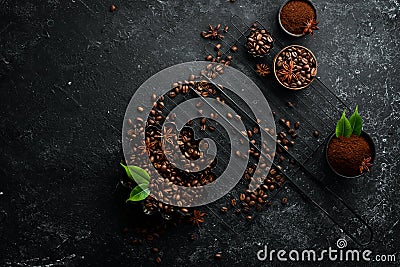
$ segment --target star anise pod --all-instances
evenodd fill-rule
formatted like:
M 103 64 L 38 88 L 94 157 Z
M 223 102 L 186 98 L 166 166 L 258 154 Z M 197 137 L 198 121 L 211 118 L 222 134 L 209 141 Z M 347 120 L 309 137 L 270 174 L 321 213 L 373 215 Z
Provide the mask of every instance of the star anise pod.
M 174 145 L 173 140 L 175 138 L 176 134 L 174 133 L 172 133 L 173 128 L 171 127 L 165 127 L 163 128 L 163 132 L 164 133 L 155 135 L 156 138 L 162 138 L 163 143 L 167 142 L 171 144 L 172 145 Z
M 315 30 L 319 30 L 319 28 L 317 26 L 319 22 L 313 19 L 311 19 L 304 23 L 305 24 L 304 26 L 303 35 L 309 34 L 313 35 Z
M 205 31 L 201 32 L 201 36 L 206 39 L 222 39 L 225 37 L 221 34 L 220 29 L 221 25 L 219 23 L 218 25 L 214 27 L 210 24 L 209 27 L 208 31 Z
M 367 157 L 369 158 L 365 158 L 362 162 L 359 168 L 361 174 L 362 173 L 365 171 L 369 172 L 370 170 L 371 165 L 372 167 L 371 159 L 372 161 L 371 157 Z
M 141 150 L 142 150 L 141 155 L 143 155 L 147 153 L 148 156 L 150 156 L 150 151 L 153 146 L 155 146 L 156 142 L 150 142 L 146 141 L 146 142 L 142 140 L 140 146 L 137 147 Z
M 271 72 L 270 68 L 265 64 L 256 64 L 256 70 L 257 74 L 258 74 L 263 77 L 269 75 Z
M 278 73 L 282 78 L 281 79 L 282 82 L 288 80 L 286 81 L 290 84 L 293 78 L 297 80 L 297 78 L 296 74 L 293 73 L 294 65 L 294 63 L 291 59 L 289 63 L 290 64 L 285 63 L 284 61 L 283 65 L 282 63 L 283 69 L 279 70 Z
M 204 221 L 204 216 L 208 214 L 199 210 L 194 210 L 192 215 L 189 220 L 192 224 L 198 226 L 199 226 L 201 222 L 202 224 Z

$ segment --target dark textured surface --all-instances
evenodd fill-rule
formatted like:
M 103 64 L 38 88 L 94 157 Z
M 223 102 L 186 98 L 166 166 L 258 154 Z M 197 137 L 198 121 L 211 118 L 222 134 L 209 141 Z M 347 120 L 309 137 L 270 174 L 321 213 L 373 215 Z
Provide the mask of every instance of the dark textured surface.
M 135 236 L 132 232 L 120 233 L 125 226 L 131 229 L 138 219 L 145 220 L 133 210 L 126 207 L 121 190 L 115 191 L 115 186 L 123 173 L 119 169 L 121 125 L 126 105 L 137 87 L 151 75 L 170 65 L 202 58 L 204 42 L 198 35 L 209 23 L 229 24 L 230 15 L 239 14 L 249 23 L 256 19 L 271 27 L 286 44 L 293 42 L 304 44 L 314 50 L 319 62 L 319 78 L 352 107 L 357 102 L 366 123 L 365 128 L 372 135 L 377 147 L 377 161 L 372 173 L 358 181 L 338 180 L 331 184 L 375 229 L 374 242 L 367 247 L 377 254 L 396 254 L 399 263 L 400 231 L 399 216 L 399 156 L 400 96 L 399 92 L 400 4 L 399 0 L 337 1 L 316 1 L 321 30 L 315 36 L 299 40 L 289 40 L 276 28 L 276 13 L 281 1 L 238 1 L 233 4 L 228 1 L 115 1 L 117 12 L 108 12 L 110 2 L 85 0 L 14 1 L 0 0 L 0 92 L 1 114 L 0 121 L 0 265 L 70 265 L 95 264 L 150 265 L 154 257 L 147 244 L 132 246 L 128 241 Z M 153 243 L 161 249 L 163 263 L 184 265 L 191 264 L 215 265 L 213 255 L 220 250 L 224 256 L 219 264 L 237 263 L 257 265 L 256 253 L 265 244 L 274 249 L 294 249 L 335 247 L 336 240 L 344 235 L 326 218 L 289 187 L 279 193 L 289 198 L 287 207 L 276 203 L 253 223 L 237 222 L 248 230 L 235 234 L 226 229 L 212 213 L 199 230 L 185 225 L 182 229 L 174 228 Z M 189 242 L 189 234 L 197 233 L 197 240 Z M 356 244 L 347 238 L 349 247 L 356 248 Z

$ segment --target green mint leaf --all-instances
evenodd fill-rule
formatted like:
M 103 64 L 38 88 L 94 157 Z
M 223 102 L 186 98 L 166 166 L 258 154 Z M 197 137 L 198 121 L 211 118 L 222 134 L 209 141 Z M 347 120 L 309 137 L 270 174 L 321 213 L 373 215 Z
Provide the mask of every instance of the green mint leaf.
M 358 112 L 358 105 L 357 105 L 354 112 L 351 116 L 349 120 L 350 123 L 353 130 L 352 133 L 358 136 L 360 136 L 362 131 L 363 121 L 361 117 Z
M 143 169 L 139 167 L 135 166 L 131 165 L 133 166 L 128 166 L 129 169 L 133 177 L 133 180 L 138 184 L 146 184 L 148 185 L 150 181 L 150 177 L 148 173 Z
M 125 170 L 128 177 L 133 180 L 133 178 L 130 171 L 129 172 L 128 166 L 127 166 L 122 163 L 119 164 L 125 169 Z
M 150 194 L 150 190 L 147 188 L 148 184 L 141 184 L 132 189 L 130 196 L 126 201 L 127 202 L 131 201 L 134 202 L 140 201 L 145 199 Z M 146 189 L 143 189 L 144 188 Z
M 345 114 L 346 110 L 344 110 L 342 114 L 341 119 L 337 122 L 336 129 L 336 137 L 342 137 L 340 136 L 350 137 L 353 131 L 353 130 L 349 121 L 346 117 Z
M 121 163 L 121 166 L 123 166 L 127 174 L 130 179 L 138 184 L 149 184 L 150 180 L 150 176 L 149 175 L 146 171 L 139 167 L 131 165 L 129 166 L 125 166 L 125 165 Z

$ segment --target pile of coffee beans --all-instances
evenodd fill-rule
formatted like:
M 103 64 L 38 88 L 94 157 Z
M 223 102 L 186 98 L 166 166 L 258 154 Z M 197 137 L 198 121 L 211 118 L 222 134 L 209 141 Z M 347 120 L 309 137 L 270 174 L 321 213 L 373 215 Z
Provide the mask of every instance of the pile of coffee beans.
M 248 52 L 254 56 L 258 56 L 261 57 L 269 53 L 272 47 L 273 47 L 273 43 L 274 41 L 270 33 L 265 30 L 266 29 L 253 28 L 250 33 L 247 37 L 246 46 L 248 50 Z
M 276 77 L 281 85 L 289 89 L 297 90 L 304 88 L 310 84 L 314 79 L 317 74 L 317 64 L 316 59 L 312 52 L 306 48 L 301 46 L 295 45 L 290 46 L 286 47 L 275 57 L 274 64 L 274 72 Z

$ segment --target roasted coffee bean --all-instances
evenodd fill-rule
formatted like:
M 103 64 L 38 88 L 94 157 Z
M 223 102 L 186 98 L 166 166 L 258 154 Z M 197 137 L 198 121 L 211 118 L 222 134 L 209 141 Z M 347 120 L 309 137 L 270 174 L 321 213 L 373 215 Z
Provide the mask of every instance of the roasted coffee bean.
M 245 194 L 241 193 L 239 197 L 240 200 L 243 201 L 244 201 L 246 197 Z
M 316 129 L 313 133 L 314 137 L 317 138 L 319 137 L 319 133 Z
M 159 251 L 160 250 L 156 247 L 154 247 L 150 250 L 154 253 L 158 253 Z
M 217 51 L 219 51 L 221 49 L 222 45 L 223 44 L 218 43 L 215 47 L 214 49 Z
M 228 208 L 226 207 L 221 207 L 220 209 L 221 213 L 226 213 L 228 210 Z
M 228 26 L 225 26 L 223 30 L 225 33 L 228 32 L 229 28 Z
M 214 256 L 214 257 L 216 260 L 220 260 L 222 258 L 222 254 L 220 253 L 216 253 Z
M 272 183 L 269 187 L 269 190 L 272 191 L 276 188 L 275 187 Z
M 281 201 L 282 204 L 287 204 L 288 201 L 286 197 L 283 197 Z
M 155 259 L 155 263 L 160 264 L 161 262 L 161 258 L 160 257 L 156 257 Z
M 207 55 L 205 58 L 206 61 L 211 61 L 213 58 L 213 56 L 211 55 Z
M 234 45 L 230 48 L 232 52 L 237 52 L 238 51 L 238 47 L 235 45 Z
M 251 215 L 248 215 L 244 218 L 248 221 L 251 221 L 253 219 Z
M 111 11 L 109 12 L 114 12 L 116 10 L 116 6 L 115 5 L 111 5 L 109 10 Z
M 300 123 L 298 120 L 294 125 L 295 130 L 296 129 L 299 129 L 300 127 Z

